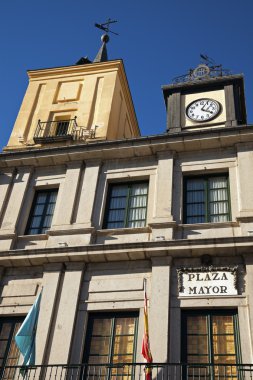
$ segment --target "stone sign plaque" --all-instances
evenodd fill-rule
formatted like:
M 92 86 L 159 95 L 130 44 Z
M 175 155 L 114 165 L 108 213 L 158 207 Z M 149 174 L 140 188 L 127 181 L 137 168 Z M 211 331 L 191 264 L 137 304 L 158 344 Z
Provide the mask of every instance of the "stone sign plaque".
M 228 267 L 224 268 L 204 267 L 199 268 L 183 268 L 177 269 L 178 277 L 178 289 L 180 297 L 217 296 L 229 296 L 238 294 L 237 285 L 237 267 L 230 268 Z

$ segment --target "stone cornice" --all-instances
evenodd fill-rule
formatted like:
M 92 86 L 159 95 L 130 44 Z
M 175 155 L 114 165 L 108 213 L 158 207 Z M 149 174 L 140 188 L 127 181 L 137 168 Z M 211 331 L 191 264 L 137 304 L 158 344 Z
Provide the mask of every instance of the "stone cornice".
M 63 76 L 71 74 L 78 75 L 78 74 L 82 75 L 87 73 L 88 74 L 94 73 L 102 71 L 104 72 L 108 71 L 117 70 L 120 65 L 124 62 L 120 59 L 119 60 L 115 60 L 104 62 L 93 63 L 81 65 L 76 65 L 64 66 L 49 68 L 45 68 L 32 70 L 28 70 L 27 73 L 30 80 L 45 79 L 49 77 L 55 76 L 56 77 Z
M 248 236 L 246 237 L 239 237 L 186 240 L 175 240 L 128 243 L 121 243 L 101 245 L 89 245 L 77 247 L 62 247 L 22 250 L 12 250 L 0 252 L 0 267 L 7 267 L 30 266 L 43 265 L 47 263 L 82 262 L 89 263 L 96 262 L 129 261 L 148 259 L 155 257 L 163 257 L 170 256 L 174 258 L 199 257 L 205 254 L 220 256 L 240 256 L 245 258 L 245 256 L 252 255 L 253 237 Z
M 193 152 L 210 149 L 222 149 L 232 147 L 237 151 L 237 144 L 248 144 L 253 141 L 253 126 L 249 125 L 243 126 L 218 128 L 210 130 L 175 133 L 170 135 L 166 133 L 158 135 L 134 138 L 135 139 L 92 142 L 87 144 L 83 143 L 69 146 L 34 149 L 5 152 L 0 154 L 0 167 L 4 168 L 16 166 L 46 166 L 64 164 L 69 162 L 90 159 L 108 160 L 113 159 L 141 157 L 150 156 L 164 151 L 185 152 Z

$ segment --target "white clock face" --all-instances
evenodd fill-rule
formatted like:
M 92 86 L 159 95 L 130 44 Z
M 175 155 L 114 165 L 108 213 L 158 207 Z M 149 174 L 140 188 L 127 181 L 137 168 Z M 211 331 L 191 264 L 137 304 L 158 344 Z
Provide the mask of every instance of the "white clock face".
M 219 103 L 213 99 L 203 98 L 204 99 L 200 99 L 196 100 L 189 104 L 186 110 L 186 116 L 191 120 L 195 122 L 203 122 L 211 120 L 218 116 L 219 113 L 221 109 L 221 107 Z

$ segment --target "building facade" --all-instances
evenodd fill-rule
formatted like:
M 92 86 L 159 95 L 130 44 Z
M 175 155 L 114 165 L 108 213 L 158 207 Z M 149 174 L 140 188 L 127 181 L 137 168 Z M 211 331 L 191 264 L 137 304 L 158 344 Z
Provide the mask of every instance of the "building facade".
M 143 377 L 143 367 L 131 363 L 142 363 L 141 349 L 143 330 L 143 285 L 147 282 L 150 342 L 154 363 L 162 363 L 153 367 L 153 378 L 226 379 L 250 378 L 253 355 L 253 179 L 253 128 L 247 125 L 243 75 L 212 74 L 204 64 L 183 82 L 163 86 L 167 115 L 167 131 L 163 134 L 141 138 L 122 60 L 104 61 L 100 59 L 93 63 L 84 59 L 72 66 L 28 71 L 29 84 L 9 141 L 0 156 L 0 276 L 1 280 L 0 327 L 1 378 L 12 379 L 21 377 L 19 369 L 12 367 L 23 363 L 12 338 L 43 288 L 36 337 L 36 366 L 27 372 L 27 378 L 126 379 Z

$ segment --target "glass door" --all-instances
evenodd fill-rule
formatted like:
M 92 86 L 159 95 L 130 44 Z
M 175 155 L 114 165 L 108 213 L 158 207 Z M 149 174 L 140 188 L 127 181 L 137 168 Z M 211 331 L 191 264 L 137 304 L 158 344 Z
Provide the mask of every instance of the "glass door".
M 7 368 L 4 366 L 14 366 L 18 364 L 19 357 L 20 353 L 16 345 L 15 340 L 15 336 L 23 321 L 24 317 L 15 317 L 11 318 L 5 317 L 7 318 L 0 318 L 0 378 L 2 379 L 9 380 L 14 379 L 16 369 L 11 368 Z
M 202 311 L 182 311 L 182 362 L 187 364 L 187 378 L 190 379 L 237 379 L 239 378 L 237 369 L 235 365 L 239 362 L 240 350 L 238 326 L 238 319 L 237 312 L 233 310 L 206 310 Z
M 87 329 L 87 337 L 84 354 L 84 363 L 88 365 L 87 372 L 92 379 L 107 380 L 107 379 L 114 380 L 120 379 L 125 380 L 130 380 L 134 374 L 132 364 L 134 362 L 137 333 L 138 314 L 134 312 L 135 313 L 109 313 L 91 314 L 89 318 Z

